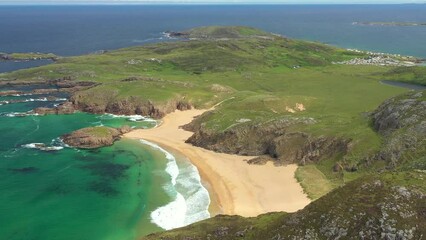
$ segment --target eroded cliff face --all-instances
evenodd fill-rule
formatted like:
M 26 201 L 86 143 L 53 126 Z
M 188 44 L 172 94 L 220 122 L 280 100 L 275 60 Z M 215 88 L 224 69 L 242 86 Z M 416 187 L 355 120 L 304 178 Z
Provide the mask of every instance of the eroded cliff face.
M 208 129 L 201 123 L 202 116 L 184 127 L 187 130 L 194 131 L 194 133 L 186 142 L 194 145 L 218 152 L 234 154 L 256 156 L 269 155 L 277 165 L 290 163 L 305 164 L 311 162 L 316 162 L 326 157 L 332 157 L 339 154 L 346 154 L 349 148 L 350 139 L 326 136 L 313 136 L 309 134 L 291 130 L 291 126 L 303 124 L 301 125 L 315 124 L 315 120 L 310 118 L 285 118 L 265 123 L 254 124 L 250 123 L 241 124 L 221 132 L 213 131 Z M 249 163 L 263 163 L 263 156 L 262 159 L 255 159 Z M 209 115 L 214 113 L 205 113 Z
M 383 146 L 378 153 L 367 160 L 368 163 L 379 160 L 386 161 L 388 168 L 394 168 L 404 163 L 413 164 L 421 164 L 423 169 L 426 169 L 426 165 L 425 161 L 411 161 L 421 156 L 425 157 L 426 149 L 426 91 L 420 92 L 413 91 L 406 94 L 389 99 L 379 106 L 371 115 L 374 129 L 383 136 L 384 140 Z
M 135 115 L 149 116 L 158 119 L 164 117 L 168 113 L 175 111 L 176 109 L 181 110 L 187 110 L 192 108 L 191 104 L 185 101 L 179 100 L 171 100 L 163 104 L 156 104 L 151 101 L 147 100 L 140 99 L 140 98 L 131 96 L 123 99 L 118 99 L 114 98 L 96 102 L 91 102 L 81 99 L 78 94 L 71 96 L 70 102 L 74 105 L 75 109 L 85 112 L 93 113 L 98 114 L 108 113 L 120 115 Z
M 19 93 L 26 94 L 44 94 L 52 92 L 67 92 L 71 95 L 69 100 L 53 108 L 45 108 L 43 107 L 34 109 L 33 112 L 40 115 L 53 114 L 71 114 L 77 111 L 99 114 L 108 113 L 120 115 L 138 115 L 149 116 L 158 119 L 175 110 L 187 110 L 192 108 L 190 102 L 183 99 L 175 98 L 163 103 L 157 103 L 134 96 L 122 97 L 118 96 L 117 91 L 99 90 L 93 90 L 91 89 L 101 85 L 95 83 L 79 81 L 75 81 L 70 79 L 58 79 L 42 83 L 55 86 L 58 88 L 46 89 L 35 89 L 30 92 L 10 91 L 2 94 L 15 94 Z M 21 85 L 33 85 L 36 83 L 26 82 L 22 82 Z

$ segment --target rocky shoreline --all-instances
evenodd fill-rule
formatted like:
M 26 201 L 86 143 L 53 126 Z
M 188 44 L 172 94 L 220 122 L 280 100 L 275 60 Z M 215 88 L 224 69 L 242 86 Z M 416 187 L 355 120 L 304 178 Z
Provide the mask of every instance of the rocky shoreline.
M 346 155 L 352 147 L 351 139 L 347 139 L 331 136 L 314 136 L 304 132 L 291 130 L 293 126 L 315 124 L 317 120 L 310 118 L 295 118 L 289 117 L 265 123 L 244 122 L 222 132 L 212 131 L 204 127 L 203 122 L 210 114 L 214 114 L 214 110 L 204 113 L 182 128 L 195 133 L 185 142 L 216 152 L 252 156 L 260 156 L 247 163 L 252 164 L 264 164 L 270 160 L 276 165 L 282 165 L 294 163 L 300 165 L 319 162 L 323 159 Z M 173 100 L 162 106 L 156 106 L 152 101 L 142 101 L 134 96 L 125 99 L 105 101 L 104 104 L 85 102 L 80 90 L 89 89 L 98 85 L 91 82 L 81 82 L 69 80 L 59 79 L 47 83 L 58 88 L 51 89 L 34 89 L 29 92 L 11 90 L 4 92 L 0 92 L 4 95 L 13 94 L 37 94 L 64 91 L 71 93 L 71 98 L 53 108 L 40 107 L 33 110 L 33 114 L 41 115 L 52 114 L 71 114 L 77 111 L 99 114 L 108 113 L 120 115 L 139 115 L 148 116 L 158 119 L 175 110 L 187 110 L 193 107 L 185 101 Z M 108 137 L 97 138 L 86 134 L 88 129 L 64 136 L 63 141 L 72 146 L 84 148 L 94 148 L 111 145 L 126 131 L 122 129 L 107 129 Z M 397 159 L 401 154 L 396 151 L 394 141 L 389 141 L 388 146 L 378 153 L 365 159 L 366 164 L 382 159 L 391 154 L 390 159 Z M 345 163 L 344 159 L 333 167 L 334 171 L 357 171 L 359 166 Z M 389 109 L 381 106 L 372 116 L 377 130 L 381 133 L 380 124 L 386 120 L 391 123 L 382 123 L 387 126 L 393 122 L 387 118 L 382 121 L 377 111 Z M 35 83 L 27 82 L 19 82 L 15 86 L 30 85 Z M 422 97 L 421 92 L 412 97 Z M 2 83 L 10 87 L 12 83 Z M 423 114 L 420 108 L 417 112 Z M 410 103 L 415 100 L 406 100 Z
M 253 124 L 248 122 L 226 130 L 222 132 L 211 131 L 202 126 L 202 118 L 214 112 L 208 112 L 183 127 L 184 129 L 195 133 L 185 142 L 196 146 L 211 150 L 216 152 L 252 156 L 261 156 L 250 161 L 249 164 L 263 164 L 270 160 L 276 165 L 296 164 L 303 165 L 317 162 L 325 158 L 347 153 L 350 147 L 351 140 L 329 136 L 313 136 L 307 133 L 291 130 L 291 126 L 315 124 L 316 120 L 309 118 L 285 118 L 265 123 Z M 347 170 L 353 166 L 346 166 Z
M 50 53 L 31 52 L 32 53 L 10 53 L 12 54 L 4 53 L 0 53 L 0 60 L 3 61 L 16 61 L 20 62 L 27 61 L 48 60 L 57 61 L 60 57 L 54 54 Z
M 29 113 L 41 115 L 54 114 L 70 114 L 79 111 L 96 114 L 102 114 L 107 113 L 119 115 L 138 115 L 147 116 L 158 119 L 175 110 L 187 110 L 192 108 L 191 104 L 183 99 L 173 99 L 161 105 L 156 104 L 151 101 L 130 96 L 130 97 L 119 99 L 107 94 L 101 92 L 93 94 L 85 91 L 100 85 L 99 83 L 84 81 L 78 81 L 74 80 L 69 77 L 64 78 L 38 82 L 32 81 L 6 81 L 0 82 L 0 87 L 7 87 L 9 90 L 0 91 L 0 97 L 14 96 L 51 95 L 57 93 L 64 93 L 69 94 L 68 100 L 54 107 L 42 107 L 34 109 Z M 97 102 L 88 101 L 87 96 L 93 97 L 101 100 Z M 25 100 L 12 100 L 9 102 L 17 102 Z M 27 87 L 31 90 L 21 90 Z M 53 96 L 48 99 L 55 100 Z

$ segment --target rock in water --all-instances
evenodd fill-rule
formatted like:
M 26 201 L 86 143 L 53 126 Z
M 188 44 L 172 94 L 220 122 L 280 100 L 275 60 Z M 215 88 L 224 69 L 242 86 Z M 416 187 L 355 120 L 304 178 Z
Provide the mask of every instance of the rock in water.
M 67 144 L 73 147 L 85 149 L 92 149 L 107 146 L 111 146 L 116 141 L 120 139 L 122 135 L 132 130 L 130 127 L 126 126 L 117 129 L 108 127 L 101 126 L 99 127 L 94 127 L 84 128 L 62 136 L 62 140 Z

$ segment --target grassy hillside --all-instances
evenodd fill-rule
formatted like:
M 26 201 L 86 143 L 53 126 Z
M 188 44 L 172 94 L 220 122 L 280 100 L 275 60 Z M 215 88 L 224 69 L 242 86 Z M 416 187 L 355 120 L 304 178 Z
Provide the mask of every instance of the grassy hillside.
M 175 109 L 177 103 L 186 103 L 198 108 L 206 108 L 225 100 L 216 110 L 200 118 L 200 128 L 215 134 L 225 133 L 258 126 L 266 126 L 270 123 L 295 122 L 284 130 L 288 132 L 308 134 L 309 139 L 323 139 L 334 138 L 348 140 L 347 152 L 321 156 L 312 164 L 299 170 L 298 177 L 313 198 L 319 197 L 335 187 L 369 172 L 371 168 L 358 166 L 362 160 L 378 151 L 382 145 L 384 138 L 371 127 L 371 121 L 365 114 L 372 111 L 386 99 L 406 91 L 405 89 L 385 85 L 379 82 L 384 79 L 423 83 L 424 68 L 348 65 L 336 65 L 331 63 L 366 57 L 365 53 L 358 53 L 318 43 L 290 39 L 270 34 L 256 29 L 244 27 L 205 27 L 187 31 L 197 40 L 162 43 L 121 49 L 100 54 L 63 58 L 50 65 L 8 73 L 0 74 L 1 81 L 30 81 L 39 82 L 63 78 L 81 81 L 93 81 L 101 84 L 87 90 L 79 91 L 74 94 L 73 101 L 101 112 L 131 103 L 132 108 L 138 108 L 138 102 L 149 102 L 150 106 L 158 106 L 166 112 Z M 357 166 L 357 171 L 333 171 L 333 167 L 344 158 L 346 166 Z M 317 191 L 318 187 L 310 188 L 316 179 L 313 175 L 322 177 L 322 191 Z M 309 118 L 313 124 L 298 124 Z M 296 142 L 293 149 L 298 150 L 299 146 Z

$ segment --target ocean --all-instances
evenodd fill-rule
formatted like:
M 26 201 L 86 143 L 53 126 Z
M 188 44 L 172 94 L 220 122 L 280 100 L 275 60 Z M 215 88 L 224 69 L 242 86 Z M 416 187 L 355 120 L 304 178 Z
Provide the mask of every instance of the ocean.
M 120 140 L 112 146 L 93 150 L 79 150 L 65 146 L 58 138 L 63 134 L 85 127 L 102 125 L 116 127 L 127 125 L 137 128 L 154 128 L 158 122 L 139 116 L 122 116 L 85 114 L 38 116 L 25 113 L 33 108 L 58 104 L 68 96 L 58 95 L 56 101 L 49 101 L 45 95 L 0 97 L 0 197 L 0 239 L 16 240 L 25 239 L 41 240 L 50 239 L 88 239 L 93 240 L 102 239 L 119 240 L 134 239 L 153 232 L 178 227 L 209 217 L 208 208 L 210 201 L 208 193 L 202 184 L 197 170 L 187 159 L 150 142 L 133 140 Z M 401 5 L 249 5 L 121 6 L 0 6 L 0 52 L 43 52 L 66 56 L 77 55 L 169 40 L 164 38 L 163 31 L 178 31 L 204 25 L 239 25 L 252 26 L 289 37 L 322 42 L 341 47 L 410 55 L 426 58 L 426 26 L 360 26 L 351 23 L 369 21 L 426 22 L 426 5 Z M 4 72 L 51 63 L 48 61 L 31 61 L 27 62 L 0 62 L 0 72 Z M 37 143 L 45 144 L 51 151 L 40 148 Z M 24 100 L 19 103 L 10 103 L 12 100 Z M 0 91 L 8 90 L 3 87 Z
M 119 127 L 125 125 L 135 128 L 153 128 L 159 123 L 155 120 L 139 116 L 120 116 L 108 114 L 98 115 L 83 113 L 42 116 L 32 115 L 27 112 L 35 107 L 51 107 L 66 100 L 66 95 L 59 93 L 53 102 L 47 95 L 32 95 L 0 97 L 0 130 L 1 134 L 0 149 L 0 239 L 14 240 L 27 239 L 41 240 L 50 239 L 60 240 L 103 239 L 119 240 L 134 239 L 153 232 L 180 227 L 209 217 L 209 194 L 202 184 L 198 171 L 185 157 L 170 152 L 151 142 L 123 139 L 117 142 L 113 146 L 90 150 L 80 150 L 68 147 L 61 142 L 59 136 L 84 127 L 95 126 Z M 20 87 L 20 91 L 30 90 L 29 87 Z M 0 87 L 0 92 L 9 88 Z M 14 104 L 17 100 L 25 100 Z
M 184 5 L 166 6 L 162 5 L 110 6 L 0 6 L 0 52 L 37 52 L 54 53 L 61 56 L 69 56 L 91 53 L 101 50 L 108 50 L 162 41 L 166 41 L 162 33 L 166 31 L 180 31 L 200 26 L 213 25 L 232 25 L 251 26 L 289 37 L 321 42 L 341 47 L 417 56 L 426 59 L 426 26 L 370 26 L 354 25 L 353 22 L 426 22 L 426 4 L 406 4 L 404 5 L 214 5 Z M 5 72 L 48 63 L 48 62 L 34 62 L 14 63 L 0 61 L 0 72 Z

